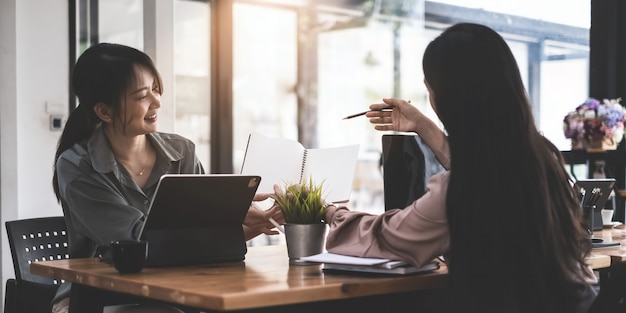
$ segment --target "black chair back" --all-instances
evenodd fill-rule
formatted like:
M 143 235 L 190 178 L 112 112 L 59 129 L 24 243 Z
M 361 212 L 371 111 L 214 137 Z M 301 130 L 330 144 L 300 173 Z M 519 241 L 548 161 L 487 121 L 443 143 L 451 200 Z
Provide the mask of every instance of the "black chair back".
M 69 258 L 68 241 L 68 236 L 64 217 L 60 216 L 9 221 L 5 223 L 15 271 L 16 278 L 7 280 L 6 285 L 4 313 L 50 313 L 52 300 L 56 294 L 57 289 L 63 281 L 36 275 L 30 273 L 30 263 L 35 262 L 65 259 Z M 145 300 L 129 295 L 108 291 L 103 291 L 98 300 L 103 305 L 113 305 L 144 302 L 151 303 L 155 300 Z M 197 313 L 197 310 L 185 310 L 185 312 Z
M 5 303 L 4 312 L 27 312 L 31 313 L 44 312 L 49 313 L 51 308 L 51 302 L 59 286 L 63 281 L 37 275 L 30 274 L 30 263 L 35 262 L 64 259 L 69 258 L 68 247 L 68 239 L 65 221 L 62 216 L 48 217 L 9 221 L 5 222 L 15 273 L 15 279 L 9 279 L 6 283 Z
M 385 211 L 397 208 L 404 208 L 423 195 L 426 191 L 426 185 L 431 176 L 444 170 L 443 166 L 436 159 L 433 152 L 421 140 L 418 135 L 394 134 L 382 135 L 382 156 L 381 163 L 383 174 L 383 179 Z

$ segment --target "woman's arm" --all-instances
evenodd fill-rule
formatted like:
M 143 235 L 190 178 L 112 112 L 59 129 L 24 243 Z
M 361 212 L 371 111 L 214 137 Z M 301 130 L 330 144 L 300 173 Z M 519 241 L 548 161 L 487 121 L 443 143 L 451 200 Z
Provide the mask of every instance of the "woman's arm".
M 350 211 L 345 208 L 331 206 L 327 209 L 325 217 L 330 227 L 326 243 L 326 247 L 329 252 L 362 257 L 375 257 L 405 260 L 418 267 L 426 264 L 436 257 L 447 252 L 449 248 L 449 235 L 445 207 L 445 196 L 447 188 L 448 172 L 443 172 L 432 177 L 428 185 L 428 192 L 423 196 L 404 209 L 389 210 L 379 215 L 368 214 L 363 212 Z
M 107 244 L 113 240 L 137 239 L 141 226 L 145 221 L 145 214 L 139 209 L 128 202 L 121 193 L 117 192 L 110 187 L 93 180 L 82 179 L 73 181 L 65 187 L 64 198 L 65 214 L 69 214 L 74 229 L 85 237 L 89 238 L 98 245 Z

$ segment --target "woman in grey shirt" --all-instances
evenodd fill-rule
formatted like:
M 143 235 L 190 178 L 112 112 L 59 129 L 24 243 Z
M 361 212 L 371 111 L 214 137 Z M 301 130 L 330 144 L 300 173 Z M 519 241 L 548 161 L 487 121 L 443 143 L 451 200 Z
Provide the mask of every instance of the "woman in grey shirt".
M 163 90 L 161 78 L 151 59 L 145 53 L 133 48 L 116 44 L 102 43 L 89 48 L 80 56 L 73 70 L 72 83 L 80 104 L 72 113 L 67 122 L 56 153 L 53 185 L 57 198 L 61 202 L 68 229 L 70 258 L 95 257 L 99 248 L 114 240 L 137 239 L 159 179 L 164 174 L 203 174 L 204 170 L 195 153 L 195 145 L 189 140 L 179 135 L 157 132 L 158 111 L 161 105 L 160 98 Z M 266 211 L 250 208 L 243 225 L 246 240 L 261 234 L 277 234 L 269 220 L 271 216 L 280 223 L 285 222 L 277 206 Z M 64 284 L 59 288 L 53 309 L 62 312 L 68 308 L 69 284 Z M 255 201 L 266 199 L 269 195 L 255 195 Z

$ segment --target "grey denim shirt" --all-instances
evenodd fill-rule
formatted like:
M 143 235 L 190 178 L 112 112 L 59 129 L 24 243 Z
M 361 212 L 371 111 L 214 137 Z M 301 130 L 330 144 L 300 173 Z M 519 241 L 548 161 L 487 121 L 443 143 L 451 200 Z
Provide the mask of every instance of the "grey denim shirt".
M 157 152 L 157 158 L 147 183 L 143 189 L 139 188 L 125 168 L 117 162 L 102 128 L 98 128 L 88 141 L 76 144 L 62 153 L 57 161 L 56 169 L 63 211 L 68 229 L 70 258 L 95 257 L 97 248 L 114 240 L 137 239 L 143 224 L 159 179 L 164 174 L 203 174 L 204 170 L 195 153 L 195 143 L 179 135 L 159 132 L 145 135 Z M 69 285 L 64 283 L 56 294 L 55 301 L 63 297 L 69 296 Z

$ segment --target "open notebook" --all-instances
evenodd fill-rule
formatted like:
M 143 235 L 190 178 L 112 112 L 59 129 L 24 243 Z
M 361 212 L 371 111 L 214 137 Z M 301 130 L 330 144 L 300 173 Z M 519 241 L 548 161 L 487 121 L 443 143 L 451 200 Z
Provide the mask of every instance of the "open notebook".
M 323 183 L 323 197 L 328 202 L 347 202 L 350 198 L 356 166 L 358 158 L 359 145 L 349 145 L 327 148 L 307 149 L 297 141 L 289 139 L 276 137 L 269 137 L 253 133 L 249 137 L 241 170 L 241 174 L 258 175 L 264 178 L 257 190 L 261 193 L 274 193 L 274 183 L 284 188 L 284 185 L 305 182 L 310 178 L 317 184 Z

